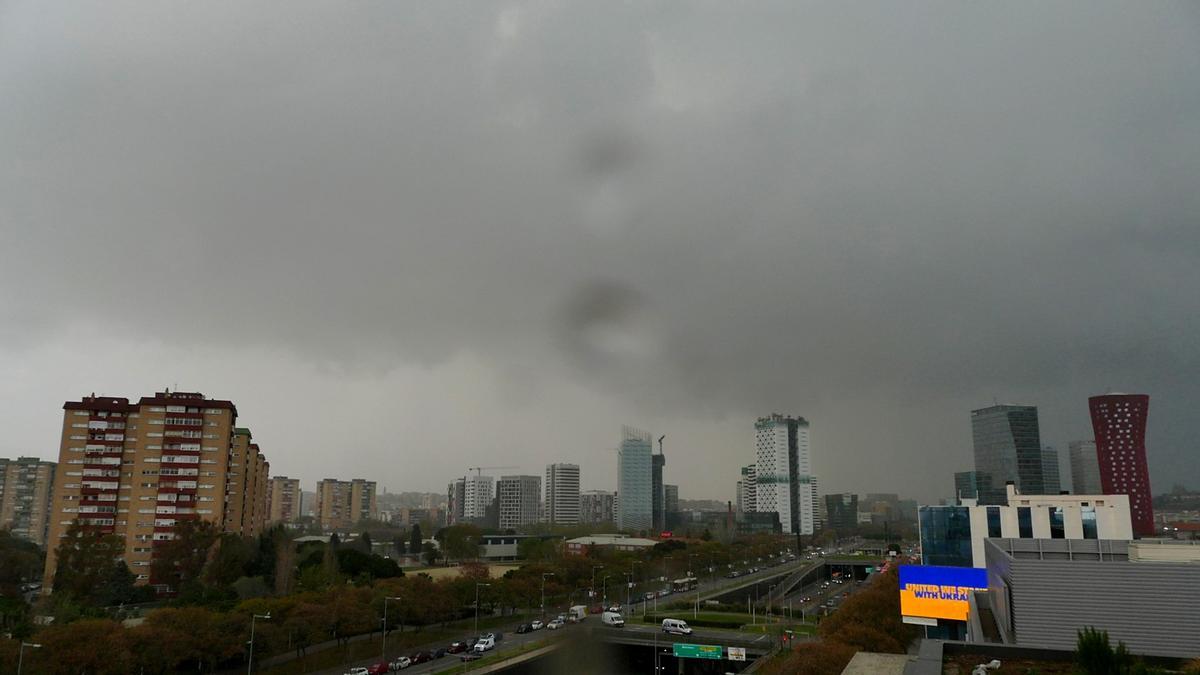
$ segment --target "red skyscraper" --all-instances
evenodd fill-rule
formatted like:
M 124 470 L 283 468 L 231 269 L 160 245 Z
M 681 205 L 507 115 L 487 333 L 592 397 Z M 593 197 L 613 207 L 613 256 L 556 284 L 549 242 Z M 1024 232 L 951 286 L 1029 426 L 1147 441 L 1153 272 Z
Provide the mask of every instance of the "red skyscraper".
M 1145 437 L 1148 412 L 1149 396 L 1140 394 L 1108 394 L 1089 398 L 1089 406 L 1095 437 L 1102 489 L 1105 494 L 1124 494 L 1129 496 L 1133 532 L 1139 536 L 1154 536 L 1156 532 L 1153 520 L 1152 497 L 1146 455 Z

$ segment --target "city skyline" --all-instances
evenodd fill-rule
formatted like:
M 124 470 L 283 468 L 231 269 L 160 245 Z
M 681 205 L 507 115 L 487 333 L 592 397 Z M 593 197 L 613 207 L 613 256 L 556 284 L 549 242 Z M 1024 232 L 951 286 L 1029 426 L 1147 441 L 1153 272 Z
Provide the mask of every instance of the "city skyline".
M 814 422 L 815 472 L 830 492 L 883 490 L 898 480 L 923 500 L 947 496 L 950 467 L 968 467 L 971 443 L 964 412 L 1000 398 L 1038 406 L 1044 443 L 1061 449 L 1090 430 L 1084 399 L 1115 388 L 1153 395 L 1149 460 L 1156 491 L 1200 483 L 1192 409 L 1200 391 L 1193 354 L 1200 326 L 1200 229 L 1193 226 L 1200 159 L 1186 140 L 1200 135 L 1200 108 L 1179 84 L 1195 78 L 1193 21 L 1187 3 L 1109 12 L 1073 2 L 1022 9 L 980 3 L 944 8 L 937 23 L 916 21 L 905 5 L 829 9 L 778 3 L 764 20 L 717 5 L 671 11 L 633 3 L 475 8 L 468 21 L 442 2 L 327 18 L 327 8 L 286 23 L 265 8 L 192 5 L 182 12 L 118 3 L 100 8 L 18 3 L 5 18 L 20 27 L 0 47 L 0 87 L 15 104 L 0 111 L 0 204 L 5 204 L 0 255 L 0 369 L 9 437 L 0 454 L 52 457 L 55 406 L 75 394 L 194 389 L 239 400 L 277 464 L 309 485 L 324 474 L 366 475 L 397 489 L 439 484 L 495 454 L 533 474 L 548 460 L 581 464 L 589 488 L 615 485 L 615 469 L 593 459 L 611 448 L 610 429 L 626 421 L 667 434 L 673 479 L 684 493 L 731 499 L 748 421 L 767 410 L 798 410 Z M 435 27 L 442 40 L 408 39 L 417 27 Z M 563 41 L 574 26 L 590 26 L 586 41 Z M 232 20 L 262 40 L 225 30 Z M 1001 35 L 1024 36 L 1020 54 Z

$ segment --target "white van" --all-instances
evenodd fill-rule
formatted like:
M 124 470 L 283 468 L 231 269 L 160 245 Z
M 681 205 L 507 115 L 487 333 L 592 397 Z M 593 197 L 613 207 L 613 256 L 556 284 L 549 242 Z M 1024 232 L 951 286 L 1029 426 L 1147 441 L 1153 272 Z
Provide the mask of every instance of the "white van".
M 622 627 L 625 625 L 625 621 L 619 612 L 607 611 L 602 614 L 601 620 L 604 625 L 615 627 Z
M 693 632 L 686 622 L 686 621 L 675 619 L 664 619 L 662 623 L 662 628 L 663 632 L 667 633 L 685 635 L 689 635 Z

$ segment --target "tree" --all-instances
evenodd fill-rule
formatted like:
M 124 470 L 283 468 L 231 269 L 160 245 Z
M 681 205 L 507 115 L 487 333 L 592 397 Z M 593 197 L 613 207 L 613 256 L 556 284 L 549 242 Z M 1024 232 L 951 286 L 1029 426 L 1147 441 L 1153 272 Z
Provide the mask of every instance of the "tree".
M 1083 675 L 1123 675 L 1131 672 L 1134 661 L 1123 642 L 1118 642 L 1116 649 L 1111 646 L 1107 631 L 1097 630 L 1091 627 L 1086 627 L 1078 632 L 1077 645 L 1075 656 L 1075 663 Z
M 199 581 L 209 556 L 210 552 L 217 540 L 218 534 L 215 524 L 210 521 L 198 520 L 176 520 L 172 539 L 156 543 L 155 558 L 151 566 L 151 575 L 154 583 L 164 584 L 177 591 L 186 583 Z
M 372 551 L 373 542 L 369 532 L 364 531 L 356 541 L 356 549 L 369 555 Z
M 65 625 L 47 627 L 38 633 L 38 641 L 43 647 L 35 652 L 35 664 L 29 671 L 51 675 L 74 675 L 80 673 L 92 675 L 123 675 L 133 671 L 133 656 L 130 651 L 124 628 L 114 621 L 107 619 L 84 619 Z
M 409 545 L 410 550 L 414 552 L 420 552 L 422 549 L 423 540 L 422 533 L 419 523 L 414 523 L 410 534 Z
M 243 576 L 253 575 L 252 567 L 256 566 L 256 557 L 259 551 L 250 540 L 230 532 L 219 536 L 212 559 L 205 568 L 204 577 L 209 583 L 220 586 L 228 586 Z
M 440 532 L 442 544 L 442 550 L 446 558 L 461 560 L 478 558 L 479 552 L 479 542 L 483 532 L 479 527 L 468 524 L 462 524 L 443 528 Z
M 109 594 L 113 592 L 111 585 L 117 578 L 115 566 L 126 567 L 120 559 L 124 552 L 124 542 L 114 535 L 104 534 L 95 528 L 85 527 L 76 519 L 68 528 L 58 548 L 54 585 L 54 592 L 69 595 L 81 602 L 96 605 L 107 596 L 96 591 L 104 587 Z
M 441 556 L 441 552 L 437 545 L 432 542 L 426 542 L 423 547 L 422 552 L 428 565 L 435 565 Z
M 402 536 L 396 535 L 393 540 L 393 548 L 397 555 L 403 556 L 407 553 L 406 548 L 407 542 Z

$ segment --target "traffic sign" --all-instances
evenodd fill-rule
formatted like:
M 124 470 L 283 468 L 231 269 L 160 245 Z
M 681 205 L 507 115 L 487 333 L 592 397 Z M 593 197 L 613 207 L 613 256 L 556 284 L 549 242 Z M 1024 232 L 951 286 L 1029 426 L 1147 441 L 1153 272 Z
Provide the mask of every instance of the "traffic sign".
M 741 647 L 727 647 L 728 659 L 731 661 L 746 661 L 746 649 Z
M 714 659 L 719 660 L 723 658 L 723 647 L 719 645 L 701 645 L 681 643 L 673 643 L 673 653 L 674 657 L 687 658 Z

